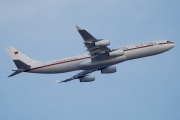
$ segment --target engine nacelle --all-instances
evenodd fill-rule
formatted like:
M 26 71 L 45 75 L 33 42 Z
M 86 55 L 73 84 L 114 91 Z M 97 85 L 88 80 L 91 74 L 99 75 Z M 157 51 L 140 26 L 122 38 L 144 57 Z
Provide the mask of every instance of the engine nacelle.
M 82 82 L 90 82 L 95 80 L 95 77 L 91 75 L 86 75 L 88 76 L 85 76 L 79 79 L 81 83 Z
M 103 74 L 111 73 L 115 73 L 116 71 L 116 67 L 114 66 L 109 66 L 109 67 L 102 69 L 101 72 Z
M 109 52 L 109 56 L 112 57 L 120 56 L 124 55 L 124 51 L 120 49 L 116 50 L 111 52 Z
M 102 46 L 107 46 L 111 43 L 110 42 L 109 40 L 101 40 L 96 42 L 95 41 L 95 46 L 99 47 Z

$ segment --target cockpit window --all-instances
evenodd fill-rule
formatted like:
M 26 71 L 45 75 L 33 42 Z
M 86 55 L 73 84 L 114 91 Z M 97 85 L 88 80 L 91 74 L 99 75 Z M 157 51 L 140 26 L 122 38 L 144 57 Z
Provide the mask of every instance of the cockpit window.
M 166 41 L 169 42 L 171 41 Z

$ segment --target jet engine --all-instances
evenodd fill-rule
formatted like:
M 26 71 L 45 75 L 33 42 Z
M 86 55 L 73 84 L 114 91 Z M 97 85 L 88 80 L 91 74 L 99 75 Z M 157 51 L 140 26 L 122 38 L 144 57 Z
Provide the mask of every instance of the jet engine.
M 124 55 L 124 51 L 120 49 L 116 50 L 111 52 L 109 52 L 109 56 L 111 57 L 115 57 Z
M 103 74 L 111 73 L 115 73 L 116 71 L 116 67 L 114 66 L 109 66 L 109 67 L 102 69 L 101 72 Z
M 107 46 L 111 43 L 110 42 L 109 40 L 101 40 L 99 41 L 98 41 L 94 43 L 96 47 L 97 46 L 98 47 L 103 46 Z
M 81 83 L 82 82 L 90 82 L 95 80 L 95 77 L 91 75 L 87 75 L 79 79 Z

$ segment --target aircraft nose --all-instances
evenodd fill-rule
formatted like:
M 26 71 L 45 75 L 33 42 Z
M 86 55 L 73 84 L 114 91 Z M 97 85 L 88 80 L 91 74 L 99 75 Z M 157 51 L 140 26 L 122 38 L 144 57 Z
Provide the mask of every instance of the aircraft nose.
M 173 42 L 168 42 L 170 43 L 166 44 L 166 49 L 168 50 L 172 49 L 175 45 L 175 43 Z
M 175 45 L 175 43 L 173 42 L 171 42 L 170 46 L 169 46 L 171 50 Z
M 159 52 L 161 53 L 167 51 L 171 49 L 175 46 L 174 42 L 172 42 L 168 41 L 166 44 L 162 45 L 159 46 Z

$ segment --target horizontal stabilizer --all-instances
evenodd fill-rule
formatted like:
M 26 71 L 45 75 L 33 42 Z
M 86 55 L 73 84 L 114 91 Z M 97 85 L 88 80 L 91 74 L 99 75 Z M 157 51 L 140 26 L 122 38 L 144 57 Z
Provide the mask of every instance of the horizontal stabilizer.
M 16 69 L 18 70 L 14 70 L 12 71 L 16 71 L 7 77 L 11 77 L 25 71 L 24 69 Z
M 15 71 L 15 72 L 8 76 L 9 77 L 11 77 L 20 73 L 22 72 L 18 71 Z

